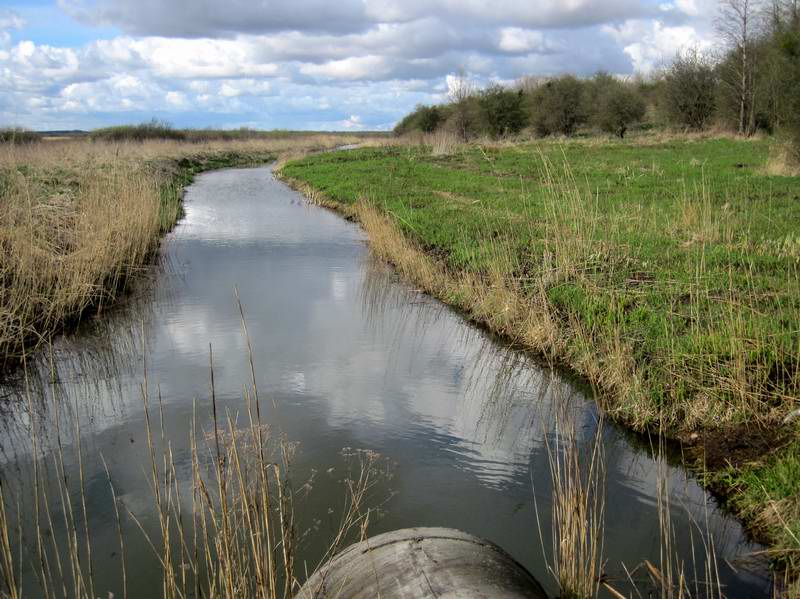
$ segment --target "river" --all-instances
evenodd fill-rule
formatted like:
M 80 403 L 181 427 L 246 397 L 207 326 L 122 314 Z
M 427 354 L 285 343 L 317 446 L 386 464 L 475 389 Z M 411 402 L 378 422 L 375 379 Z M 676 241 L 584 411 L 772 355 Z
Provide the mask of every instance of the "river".
M 553 595 L 557 590 L 544 565 L 535 507 L 539 512 L 545 546 L 550 542 L 551 485 L 547 443 L 554 440 L 554 403 L 569 401 L 583 440 L 590 443 L 599 418 L 589 388 L 493 338 L 452 310 L 401 281 L 390 268 L 371 257 L 364 232 L 334 213 L 312 205 L 274 178 L 269 168 L 218 171 L 202 175 L 186 190 L 185 217 L 164 241 L 159 265 L 139 283 L 129 299 L 62 338 L 32 366 L 27 399 L 24 380 L 4 387 L 0 474 L 9 488 L 21 489 L 32 468 L 29 426 L 36 424 L 46 462 L 55 443 L 53 429 L 60 429 L 71 493 L 79 494 L 74 422 L 80 427 L 85 485 L 97 590 L 121 596 L 116 521 L 103 456 L 121 502 L 150 531 L 158 530 L 147 479 L 148 459 L 141 391 L 145 370 L 150 397 L 161 396 L 164 428 L 180 471 L 189 469 L 189 442 L 194 402 L 199 426 L 209 428 L 209 344 L 213 347 L 215 387 L 221 411 L 241 412 L 243 388 L 250 379 L 247 342 L 243 336 L 236 287 L 244 310 L 265 418 L 298 446 L 293 471 L 300 484 L 308 480 L 307 496 L 299 505 L 299 527 L 306 532 L 299 560 L 315 564 L 334 529 L 347 448 L 375 450 L 391 468 L 392 477 L 381 482 L 374 496 L 384 497 L 369 532 L 376 533 L 411 526 L 447 526 L 470 532 L 499 544 L 528 568 Z M 720 512 L 711 498 L 677 466 L 654 458 L 648 444 L 607 423 L 602 430 L 606 491 L 604 560 L 615 587 L 625 590 L 622 563 L 631 571 L 645 559 L 659 564 L 658 477 L 668 481 L 675 550 L 685 562 L 689 579 L 702 574 L 702 535 L 713 537 L 720 574 L 728 597 L 766 596 L 770 589 L 763 562 L 748 555 L 762 548 L 747 542 L 740 525 Z M 158 561 L 136 525 L 124 518 L 130 597 L 152 597 L 162 592 Z M 19 505 L 23 520 L 33 517 L 24 499 Z M 47 535 L 64 536 L 58 524 Z M 647 579 L 641 567 L 633 577 Z

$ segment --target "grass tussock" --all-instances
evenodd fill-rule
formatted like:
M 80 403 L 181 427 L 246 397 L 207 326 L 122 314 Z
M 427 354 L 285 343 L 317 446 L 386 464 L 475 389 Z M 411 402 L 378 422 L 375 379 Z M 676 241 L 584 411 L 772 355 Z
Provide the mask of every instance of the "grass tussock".
M 556 407 L 553 440 L 547 439 L 547 450 L 552 484 L 551 537 L 552 560 L 548 560 L 548 569 L 558 583 L 561 599 L 589 599 L 597 596 L 601 585 L 604 564 L 603 555 L 606 469 L 602 446 L 602 420 L 598 424 L 594 436 L 587 446 L 580 441 L 574 417 L 569 413 L 569 401 L 564 401 Z M 542 546 L 543 555 L 547 555 L 537 503 L 535 503 L 539 536 Z
M 307 136 L 191 144 L 159 140 L 139 144 L 75 141 L 0 146 L 0 369 L 19 360 L 48 340 L 51 335 L 89 310 L 100 310 L 113 301 L 133 275 L 140 271 L 157 249 L 161 235 L 170 229 L 181 215 L 182 189 L 199 172 L 216 168 L 262 164 L 285 153 L 294 155 L 358 140 L 339 136 Z
M 765 173 L 770 175 L 795 177 L 800 176 L 800 164 L 791 148 L 784 145 L 778 145 L 771 151 L 769 159 L 765 166 Z
M 704 443 L 751 437 L 762 453 L 738 460 L 735 447 L 705 447 L 729 458 L 737 475 L 772 458 L 763 448 L 783 454 L 779 439 L 798 435 L 784 420 L 800 406 L 800 228 L 799 181 L 764 173 L 772 146 L 765 140 L 642 138 L 633 142 L 508 144 L 501 147 L 471 146 L 449 156 L 433 156 L 429 148 L 406 146 L 311 157 L 285 165 L 281 175 L 316 200 L 362 221 L 375 252 L 418 286 L 468 314 L 474 320 L 557 363 L 566 364 L 593 383 L 609 416 L 638 430 L 652 430 L 695 443 L 701 467 Z M 796 527 L 799 495 L 782 486 L 773 493 L 784 517 Z M 715 486 L 734 500 L 756 483 L 746 480 Z M 775 526 L 764 538 L 777 543 L 779 530 Z
M 431 153 L 432 156 L 447 156 L 452 154 L 456 151 L 463 145 L 461 141 L 455 133 L 445 130 L 441 130 L 430 135 Z

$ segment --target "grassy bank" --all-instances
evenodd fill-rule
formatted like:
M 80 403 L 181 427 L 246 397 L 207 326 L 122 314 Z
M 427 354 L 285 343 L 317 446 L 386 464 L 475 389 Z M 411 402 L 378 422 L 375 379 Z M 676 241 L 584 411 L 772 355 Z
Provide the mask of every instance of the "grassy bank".
M 157 248 L 161 235 L 173 226 L 181 214 L 182 190 L 198 172 L 219 168 L 262 164 L 281 156 L 301 154 L 310 150 L 334 147 L 352 140 L 339 136 L 319 135 L 191 144 L 161 140 L 138 143 L 110 143 L 84 140 L 0 145 L 0 371 L 20 361 L 28 353 L 47 343 L 54 333 L 77 321 L 88 311 L 100 310 L 116 299 L 132 277 L 146 265 Z
M 799 566 L 800 487 L 797 422 L 790 416 L 800 405 L 800 183 L 794 178 L 769 175 L 771 144 L 763 140 L 641 138 L 626 143 L 595 140 L 530 144 L 377 148 L 309 157 L 286 165 L 281 173 L 322 203 L 341 209 L 366 225 L 374 248 L 417 284 L 491 328 L 552 361 L 565 364 L 593 382 L 609 415 L 637 430 L 662 431 L 686 443 L 687 455 L 708 473 L 706 478 L 760 534 L 795 574 Z

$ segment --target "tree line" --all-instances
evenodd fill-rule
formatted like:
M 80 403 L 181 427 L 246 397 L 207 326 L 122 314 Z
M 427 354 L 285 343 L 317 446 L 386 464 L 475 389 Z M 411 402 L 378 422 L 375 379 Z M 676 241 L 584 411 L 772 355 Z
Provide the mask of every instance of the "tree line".
M 515 135 L 526 129 L 538 136 L 559 135 L 569 136 L 588 129 L 600 130 L 623 138 L 630 129 L 659 126 L 698 131 L 714 127 L 748 135 L 760 131 L 785 133 L 800 156 L 800 0 L 720 0 L 716 26 L 719 48 L 717 52 L 703 52 L 697 49 L 684 50 L 663 68 L 648 77 L 638 75 L 623 80 L 602 71 L 586 79 L 569 74 L 546 78 L 525 77 L 511 86 L 492 85 L 481 90 L 464 74 L 459 75 L 451 86 L 448 103 L 430 106 L 419 106 L 396 125 L 395 132 L 401 134 L 414 131 L 431 132 L 446 129 L 465 139 L 482 135 L 497 137 Z

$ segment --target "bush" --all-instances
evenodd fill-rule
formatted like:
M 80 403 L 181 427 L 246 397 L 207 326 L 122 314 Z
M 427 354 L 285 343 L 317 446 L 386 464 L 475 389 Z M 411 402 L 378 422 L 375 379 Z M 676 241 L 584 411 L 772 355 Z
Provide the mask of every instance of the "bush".
M 517 133 L 527 125 L 527 116 L 523 107 L 523 90 L 511 90 L 495 84 L 480 93 L 479 102 L 488 134 L 495 138 Z
M 182 141 L 186 139 L 186 134 L 182 131 L 174 129 L 170 123 L 153 119 L 151 121 L 137 125 L 125 125 L 103 128 L 92 131 L 89 136 L 92 140 L 112 141 L 111 142 L 133 141 L 140 142 L 147 140 L 171 140 Z
M 695 49 L 678 56 L 664 74 L 663 79 L 661 105 L 669 122 L 674 125 L 689 129 L 702 130 L 709 124 L 714 115 L 716 106 L 715 98 L 717 94 L 717 75 L 713 64 Z
M 646 114 L 646 104 L 644 98 L 635 90 L 617 81 L 603 89 L 598 98 L 594 115 L 594 122 L 602 130 L 623 138 L 630 125 L 641 121 Z
M 408 115 L 401 120 L 394 129 L 395 134 L 401 135 L 415 131 L 427 133 L 431 133 L 435 131 L 444 120 L 443 110 L 437 106 L 430 106 L 418 105 L 413 112 Z
M 529 101 L 531 118 L 531 122 L 537 134 L 543 136 L 554 134 L 573 135 L 580 125 L 586 122 L 587 118 L 583 100 L 585 84 L 572 75 L 566 75 L 546 82 L 537 88 L 531 95 Z

